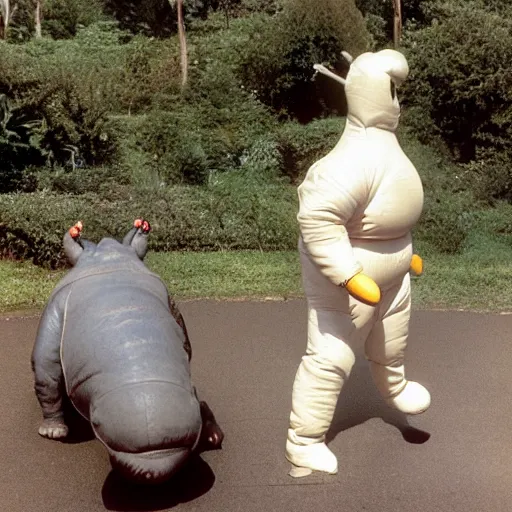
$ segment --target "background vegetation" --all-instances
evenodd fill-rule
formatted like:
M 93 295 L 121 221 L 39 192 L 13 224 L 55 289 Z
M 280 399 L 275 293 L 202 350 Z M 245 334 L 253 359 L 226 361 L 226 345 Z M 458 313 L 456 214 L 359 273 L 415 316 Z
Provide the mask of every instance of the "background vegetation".
M 176 11 L 168 0 L 116 1 L 45 0 L 42 4 L 41 37 L 37 37 L 32 0 L 11 0 L 11 18 L 0 47 L 0 255 L 55 268 L 62 264 L 61 241 L 64 230 L 81 218 L 87 237 L 97 241 L 104 236 L 121 237 L 135 216 L 145 215 L 155 227 L 151 242 L 152 251 L 296 250 L 296 189 L 311 164 L 331 149 L 341 135 L 346 107 L 342 90 L 323 77 L 313 78 L 313 63 L 320 62 L 341 74 L 346 72 L 340 54 L 343 49 L 354 54 L 392 46 L 393 14 L 392 1 L 372 0 L 195 0 L 185 1 L 185 24 L 188 48 L 189 76 L 187 86 L 182 88 Z M 424 213 L 415 233 L 416 244 L 434 260 L 442 254 L 482 263 L 491 250 L 505 259 L 512 244 L 512 6 L 496 0 L 403 1 L 404 32 L 400 49 L 408 56 L 412 75 L 399 92 L 404 114 L 398 138 L 422 177 L 426 195 Z

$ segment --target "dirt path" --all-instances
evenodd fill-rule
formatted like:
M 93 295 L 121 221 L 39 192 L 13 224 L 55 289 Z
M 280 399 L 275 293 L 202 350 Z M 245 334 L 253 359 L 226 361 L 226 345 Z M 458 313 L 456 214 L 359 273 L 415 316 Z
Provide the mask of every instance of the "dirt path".
M 512 508 L 512 316 L 488 315 L 454 312 L 414 312 L 408 358 L 408 374 L 428 386 L 434 399 L 430 411 L 409 421 L 383 404 L 373 388 L 362 354 L 339 403 L 331 447 L 339 458 L 340 474 L 294 480 L 287 476 L 289 466 L 283 455 L 293 378 L 305 345 L 305 302 L 299 300 L 286 302 L 187 302 L 181 305 L 193 341 L 193 376 L 201 396 L 209 402 L 226 434 L 223 451 L 204 453 L 200 460 L 190 465 L 174 482 L 147 492 L 120 483 L 112 473 L 104 448 L 94 440 L 64 444 L 41 439 L 37 433 L 40 414 L 34 394 L 29 360 L 38 321 L 37 317 L 0 318 L 0 465 L 0 512 L 53 512 L 146 511 L 165 510 L 223 512 L 335 512 L 474 512 L 509 512 Z

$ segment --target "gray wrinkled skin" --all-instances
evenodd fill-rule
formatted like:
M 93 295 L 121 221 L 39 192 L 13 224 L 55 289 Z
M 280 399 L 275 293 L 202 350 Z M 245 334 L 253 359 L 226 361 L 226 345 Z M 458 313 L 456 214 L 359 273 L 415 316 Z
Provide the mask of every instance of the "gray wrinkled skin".
M 64 437 L 67 433 L 62 411 L 63 393 L 67 394 L 75 408 L 90 422 L 96 436 L 108 450 L 113 467 L 132 479 L 155 482 L 168 478 L 185 462 L 199 442 L 203 422 L 201 416 L 202 409 L 191 381 L 190 368 L 190 347 L 184 322 L 160 278 L 148 270 L 142 261 L 147 249 L 147 234 L 134 228 L 126 236 L 123 244 L 111 239 L 103 239 L 98 245 L 73 240 L 68 233 L 63 239 L 67 257 L 75 265 L 55 288 L 43 313 L 32 354 L 36 394 L 42 408 L 44 421 L 39 433 L 50 438 Z

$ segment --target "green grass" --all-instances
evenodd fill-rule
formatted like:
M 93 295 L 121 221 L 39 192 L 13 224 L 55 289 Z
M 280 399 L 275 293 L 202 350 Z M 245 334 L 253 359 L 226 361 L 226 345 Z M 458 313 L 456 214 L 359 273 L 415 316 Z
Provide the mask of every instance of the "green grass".
M 302 290 L 298 254 L 294 251 L 266 253 L 248 251 L 243 252 L 193 253 L 150 253 L 146 261 L 149 267 L 164 279 L 173 295 L 179 300 L 203 298 L 230 299 L 292 298 L 302 296 Z M 469 242 L 464 254 L 451 256 L 435 254 L 427 247 L 417 246 L 424 259 L 425 275 L 413 279 L 413 304 L 416 309 L 453 309 L 491 311 L 512 311 L 512 260 L 510 256 L 511 246 L 502 240 L 479 239 L 479 235 L 475 235 Z M 51 291 L 65 271 L 50 272 L 28 263 L 0 261 L 0 312 L 6 312 L 42 309 Z
M 147 266 L 163 278 L 173 296 L 180 300 L 199 298 L 222 298 L 227 299 L 280 297 L 284 298 L 302 296 L 300 270 L 297 255 L 293 252 L 280 252 L 264 253 L 256 251 L 247 252 L 185 253 L 149 253 L 146 259 Z M 44 305 L 53 288 L 65 272 L 44 270 L 26 262 L 0 261 L 0 312 L 41 309 Z
M 168 285 L 171 292 L 178 298 L 209 298 L 294 297 L 302 295 L 300 271 L 298 256 L 293 252 L 274 252 L 243 251 L 239 252 L 191 253 L 150 253 L 146 260 L 149 267 L 163 278 Z

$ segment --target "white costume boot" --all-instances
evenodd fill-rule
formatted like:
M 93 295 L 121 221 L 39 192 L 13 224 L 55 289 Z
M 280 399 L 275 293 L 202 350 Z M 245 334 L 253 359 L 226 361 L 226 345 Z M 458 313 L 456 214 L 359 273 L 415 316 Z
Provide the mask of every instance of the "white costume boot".
M 423 412 L 430 406 L 430 393 L 421 385 L 412 381 L 407 381 L 405 377 L 404 360 L 408 334 L 410 315 L 410 275 L 406 274 L 401 285 L 386 292 L 379 307 L 379 315 L 366 342 L 365 348 L 367 357 L 370 362 L 370 369 L 377 388 L 387 403 L 392 407 L 406 414 L 415 415 Z

